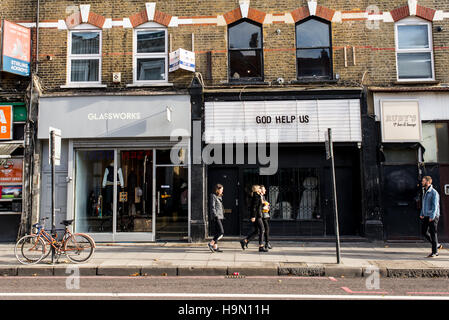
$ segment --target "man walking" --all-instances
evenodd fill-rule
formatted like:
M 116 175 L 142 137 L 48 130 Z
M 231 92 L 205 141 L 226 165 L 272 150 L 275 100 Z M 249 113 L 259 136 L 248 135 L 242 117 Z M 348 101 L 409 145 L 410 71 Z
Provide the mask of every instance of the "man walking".
M 423 191 L 422 206 L 420 217 L 423 222 L 422 229 L 422 233 L 427 240 L 432 244 L 432 253 L 427 257 L 432 258 L 438 256 L 438 250 L 442 248 L 442 244 L 438 244 L 437 231 L 437 227 L 439 219 L 440 214 L 439 199 L 439 195 L 437 191 L 433 188 L 432 183 L 432 178 L 429 176 L 425 176 L 422 180 Z

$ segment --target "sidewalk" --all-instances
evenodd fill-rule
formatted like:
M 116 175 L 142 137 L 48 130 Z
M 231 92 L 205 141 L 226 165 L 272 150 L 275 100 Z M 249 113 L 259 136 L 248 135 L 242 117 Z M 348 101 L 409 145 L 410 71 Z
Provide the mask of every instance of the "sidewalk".
M 335 244 L 318 242 L 272 242 L 273 249 L 266 253 L 258 253 L 256 241 L 249 244 L 249 248 L 243 252 L 238 242 L 221 241 L 222 253 L 210 253 L 206 243 L 119 243 L 111 244 L 99 243 L 92 259 L 88 263 L 78 264 L 81 275 L 88 276 L 102 275 L 109 276 L 229 276 L 237 275 L 242 276 L 292 276 L 363 277 L 368 266 L 377 266 L 384 277 L 449 277 L 449 245 L 444 244 L 439 257 L 427 259 L 427 255 L 431 252 L 430 245 L 426 243 L 386 243 L 382 242 L 372 243 L 354 243 L 346 242 L 341 244 L 341 265 L 336 264 Z M 66 267 L 71 266 L 63 255 L 56 265 L 51 265 L 48 258 L 36 265 L 26 266 L 19 264 L 14 257 L 14 244 L 0 244 L 0 276 L 64 276 L 70 273 Z

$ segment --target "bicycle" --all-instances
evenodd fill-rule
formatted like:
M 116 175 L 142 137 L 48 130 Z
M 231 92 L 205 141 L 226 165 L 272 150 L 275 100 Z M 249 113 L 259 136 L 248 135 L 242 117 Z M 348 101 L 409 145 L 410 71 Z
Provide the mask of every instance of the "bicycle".
M 60 242 L 46 231 L 43 225 L 39 223 L 34 224 L 32 228 L 37 228 L 37 232 L 35 234 L 25 235 L 17 241 L 14 249 L 17 260 L 22 264 L 36 264 L 46 258 L 51 252 L 53 247 L 54 249 L 58 260 L 63 253 L 72 263 L 80 263 L 88 261 L 92 257 L 95 250 L 95 242 L 89 235 L 81 233 L 71 233 L 67 226 L 72 224 L 74 220 L 64 220 L 61 224 L 65 225 L 64 234 Z M 41 219 L 41 221 L 45 221 L 49 217 Z

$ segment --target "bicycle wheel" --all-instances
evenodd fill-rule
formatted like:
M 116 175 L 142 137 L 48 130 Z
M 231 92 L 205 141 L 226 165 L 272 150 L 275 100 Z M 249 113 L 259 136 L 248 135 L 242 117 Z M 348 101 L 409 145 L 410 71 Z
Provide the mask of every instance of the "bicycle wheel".
M 72 234 L 65 242 L 64 250 L 67 257 L 71 262 L 78 263 L 85 262 L 89 260 L 93 255 L 95 246 L 91 238 L 83 234 Z
M 46 254 L 44 241 L 36 235 L 26 235 L 18 240 L 16 244 L 14 249 L 17 260 L 22 264 L 35 264 L 42 260 Z

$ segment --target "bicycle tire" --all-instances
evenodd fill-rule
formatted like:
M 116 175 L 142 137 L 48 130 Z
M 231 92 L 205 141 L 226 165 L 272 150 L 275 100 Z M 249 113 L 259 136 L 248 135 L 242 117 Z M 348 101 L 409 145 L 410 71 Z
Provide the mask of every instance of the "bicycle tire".
M 86 262 L 92 257 L 95 250 L 95 244 L 92 239 L 84 234 L 76 233 L 78 234 L 72 234 L 66 241 L 64 247 L 64 251 L 67 257 L 71 262 L 75 263 L 79 263 Z M 83 256 L 80 255 L 85 252 Z
M 36 264 L 44 258 L 45 254 L 45 244 L 43 240 L 36 235 L 26 235 L 19 239 L 16 243 L 14 250 L 16 258 L 21 264 L 27 265 Z M 32 252 L 35 252 L 37 256 L 35 257 L 32 256 Z M 37 240 L 39 244 L 36 244 L 36 240 Z M 30 246 L 30 248 L 27 247 Z

